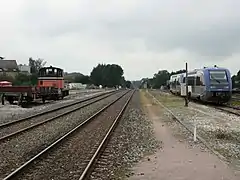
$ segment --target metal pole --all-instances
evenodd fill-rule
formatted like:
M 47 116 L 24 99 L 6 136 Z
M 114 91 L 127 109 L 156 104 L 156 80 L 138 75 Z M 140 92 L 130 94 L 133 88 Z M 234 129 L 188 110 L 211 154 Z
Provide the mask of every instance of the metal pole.
M 186 76 L 185 80 L 186 86 L 186 91 L 185 102 L 185 106 L 188 107 L 188 65 L 186 62 Z

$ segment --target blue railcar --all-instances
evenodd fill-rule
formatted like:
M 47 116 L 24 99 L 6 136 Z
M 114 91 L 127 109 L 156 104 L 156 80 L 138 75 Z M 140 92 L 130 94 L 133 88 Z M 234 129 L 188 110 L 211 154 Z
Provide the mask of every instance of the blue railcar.
M 198 99 L 206 102 L 223 103 L 229 102 L 232 96 L 232 86 L 231 75 L 229 70 L 225 68 L 220 68 L 215 66 L 215 67 L 208 68 L 204 67 L 203 69 L 196 69 L 188 73 L 188 84 L 191 88 L 189 94 L 190 98 Z M 170 77 L 170 91 L 176 94 L 180 94 L 181 92 L 181 84 L 185 84 L 185 79 L 186 75 L 185 73 L 181 73 L 181 74 L 174 75 Z M 173 79 L 177 81 L 174 83 Z M 175 86 L 174 87 L 175 84 L 179 84 Z

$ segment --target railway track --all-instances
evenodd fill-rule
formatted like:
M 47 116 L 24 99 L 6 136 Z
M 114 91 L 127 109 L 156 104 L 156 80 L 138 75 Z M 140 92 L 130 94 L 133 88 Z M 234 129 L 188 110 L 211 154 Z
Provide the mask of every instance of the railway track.
M 240 116 L 240 109 L 236 107 L 227 105 L 221 105 L 221 106 L 219 105 L 211 104 L 204 102 L 199 101 L 199 100 L 192 99 L 189 101 L 195 102 L 195 103 L 204 105 L 212 107 L 218 110 L 220 110 L 224 112 L 226 112 L 230 114 L 234 114 L 235 115 Z M 162 91 L 160 92 L 169 93 L 170 95 L 170 91 Z M 182 98 L 184 97 L 178 96 Z
M 0 124 L 0 141 L 6 140 L 17 135 L 21 133 L 39 126 L 51 121 L 58 119 L 58 118 L 66 115 L 85 107 L 90 105 L 99 101 L 115 94 L 119 92 L 120 91 L 116 91 L 112 92 L 109 92 L 83 99 L 82 100 L 71 103 L 52 109 L 42 112 L 23 118 L 9 122 L 2 124 Z
M 156 98 L 150 93 L 148 93 L 150 97 L 152 97 L 153 100 L 162 107 L 171 115 L 174 120 L 175 120 L 189 132 L 194 136 L 194 131 L 192 127 L 190 127 L 186 124 L 179 118 L 168 108 L 165 106 Z M 218 152 L 213 149 L 207 141 L 205 141 L 205 139 L 199 135 L 199 132 L 196 136 L 197 139 L 207 148 L 214 154 L 220 158 L 220 160 L 223 160 L 224 162 L 228 162 L 226 158 Z
M 26 162 L 21 165 L 5 177 L 3 178 L 4 180 L 11 179 L 80 179 L 87 179 L 94 169 L 94 166 L 99 156 L 104 150 L 111 135 L 130 101 L 134 91 L 129 90 L 120 96 L 91 116 L 51 144 Z
M 240 116 L 240 109 L 235 107 L 229 106 L 225 105 L 227 106 L 213 106 L 214 108 L 220 110 L 224 112 L 226 112 L 230 114 L 234 114 L 235 115 Z

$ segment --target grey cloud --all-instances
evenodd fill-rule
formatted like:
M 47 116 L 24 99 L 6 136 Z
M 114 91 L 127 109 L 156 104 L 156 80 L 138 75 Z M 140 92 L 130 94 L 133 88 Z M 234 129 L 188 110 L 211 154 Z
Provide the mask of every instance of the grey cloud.
M 214 0 L 210 1 L 198 0 L 193 1 L 189 0 L 167 0 L 169 1 L 158 0 L 106 1 L 105 4 L 101 1 L 81 0 L 76 0 L 69 2 L 49 0 L 36 1 L 24 0 L 26 2 L 23 6 L 18 8 L 15 17 L 8 21 L 8 16 L 6 15 L 4 21 L 15 25 L 9 25 L 0 30 L 0 36 L 3 42 L 0 47 L 4 56 L 13 54 L 13 57 L 20 57 L 24 59 L 28 56 L 37 56 L 50 59 L 51 63 L 64 67 L 68 70 L 79 70 L 85 72 L 95 66 L 99 61 L 114 62 L 124 65 L 126 74 L 132 77 L 140 77 L 146 74 L 152 74 L 160 68 L 178 69 L 186 59 L 191 59 L 192 66 L 203 66 L 198 62 L 202 59 L 206 65 L 210 61 L 220 62 L 223 63 L 227 60 L 235 63 L 231 68 L 236 69 L 236 62 L 240 48 L 240 15 L 239 10 L 240 2 L 233 0 Z M 137 63 L 139 67 L 138 71 L 132 72 L 132 67 Z M 172 65 L 163 65 L 163 59 L 168 59 Z M 156 64 L 147 64 L 154 59 Z M 1 16 L 0 21 L 4 18 Z M 177 52 L 180 48 L 181 52 Z
M 199 11 L 197 8 L 195 13 L 191 18 L 180 13 L 179 16 L 171 16 L 168 11 L 169 9 L 173 12 L 178 8 L 173 6 L 176 1 L 172 0 L 168 3 L 163 4 L 163 1 L 154 1 L 154 4 L 141 1 L 139 8 L 137 8 L 125 15 L 119 17 L 109 14 L 109 16 L 103 15 L 91 17 L 88 19 L 81 19 L 81 12 L 76 12 L 76 17 L 66 18 L 55 18 L 53 13 L 50 13 L 51 9 L 47 9 L 44 5 L 33 8 L 26 11 L 25 17 L 29 17 L 31 23 L 32 31 L 38 32 L 39 35 L 53 37 L 63 36 L 67 34 L 75 33 L 90 34 L 98 38 L 112 40 L 116 48 L 121 48 L 127 50 L 128 52 L 127 45 L 123 47 L 121 42 L 125 41 L 126 45 L 128 41 L 134 38 L 141 38 L 145 42 L 146 48 L 150 51 L 158 51 L 156 52 L 170 51 L 179 48 L 184 48 L 200 55 L 207 56 L 226 57 L 239 50 L 240 41 L 239 29 L 240 31 L 240 23 L 239 19 L 226 18 L 221 19 L 215 18 L 215 23 L 211 18 L 207 19 L 205 23 L 199 17 Z M 168 10 L 161 9 L 162 4 Z M 163 11 L 163 16 L 159 12 Z M 197 16 L 195 20 L 194 19 L 194 15 Z M 168 12 L 164 15 L 164 11 Z M 235 14 L 238 18 L 240 16 Z M 204 8 L 204 4 L 201 4 Z M 184 2 L 189 2 L 185 0 Z

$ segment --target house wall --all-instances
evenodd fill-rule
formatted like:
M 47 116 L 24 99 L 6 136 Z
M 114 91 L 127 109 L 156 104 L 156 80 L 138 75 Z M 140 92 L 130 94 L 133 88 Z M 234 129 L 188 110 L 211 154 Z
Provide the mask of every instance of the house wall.
M 20 71 L 21 72 L 30 73 L 30 66 L 26 65 L 18 65 L 18 67 Z

